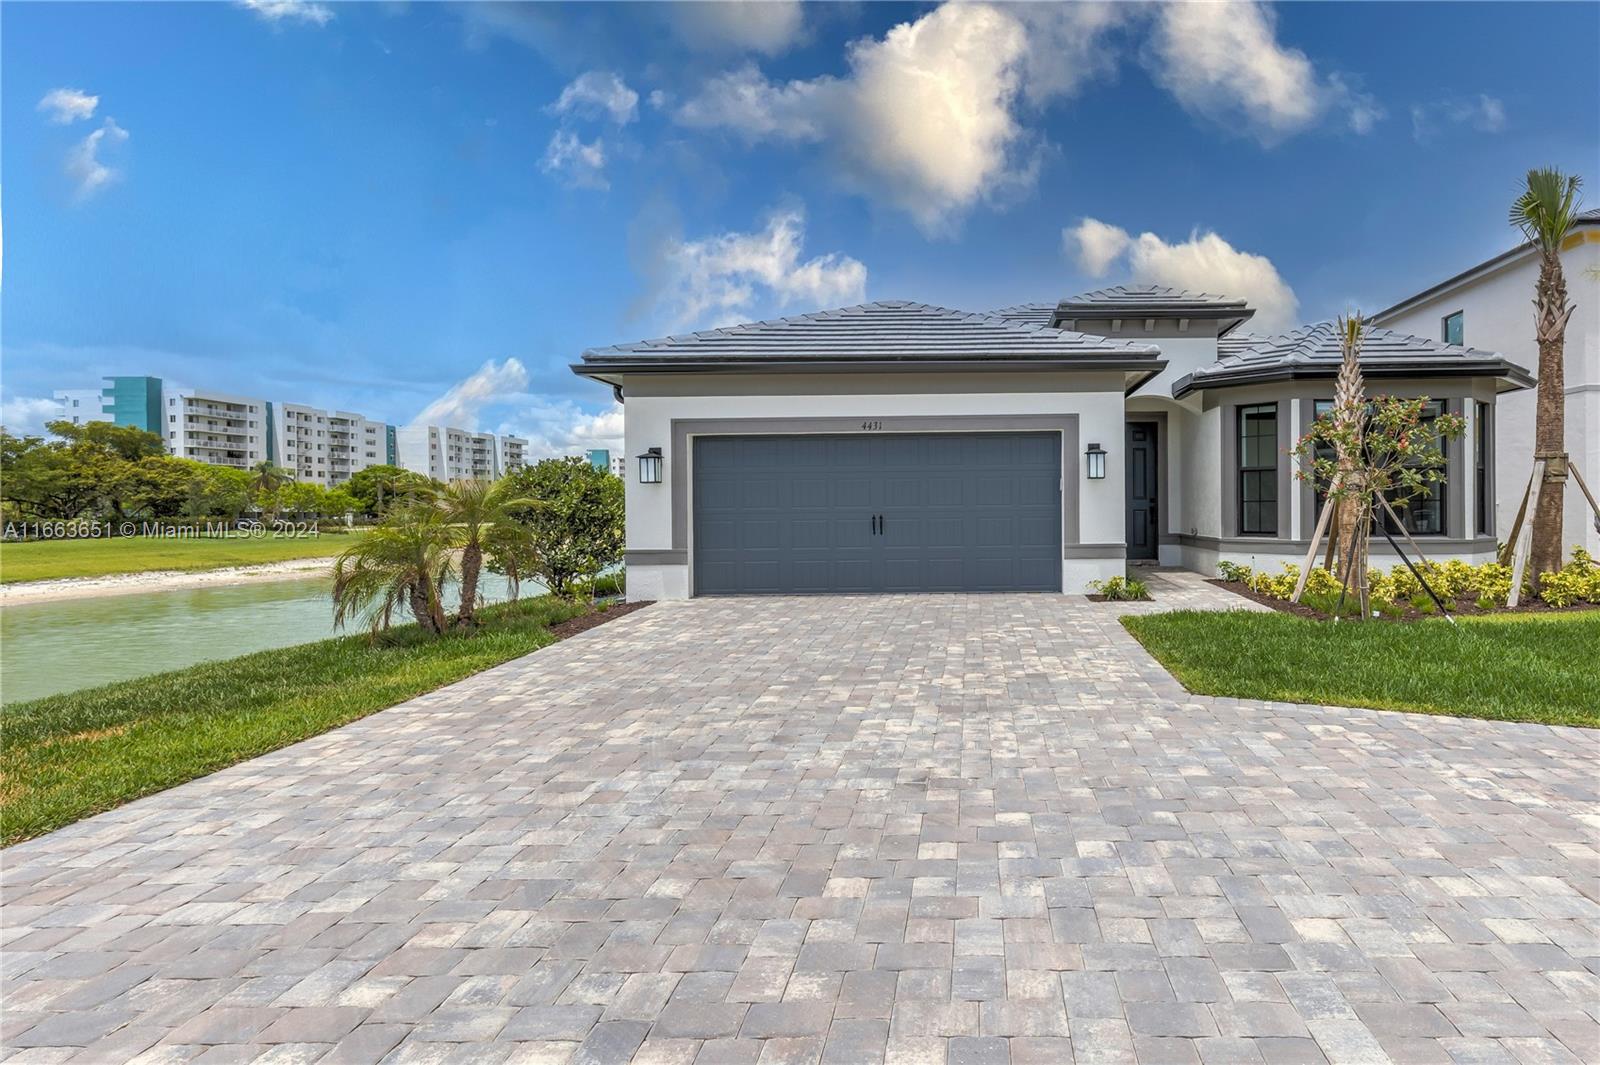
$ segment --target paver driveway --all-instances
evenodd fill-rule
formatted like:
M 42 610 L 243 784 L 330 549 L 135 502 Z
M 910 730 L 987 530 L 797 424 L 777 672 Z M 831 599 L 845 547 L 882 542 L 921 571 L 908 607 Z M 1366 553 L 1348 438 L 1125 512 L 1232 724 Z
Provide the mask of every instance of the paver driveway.
M 1575 730 L 1187 696 L 1116 624 L 1114 607 L 1055 597 L 924 597 L 701 601 L 657 606 L 398 708 L 5 852 L 5 1043 L 17 1061 L 238 1061 L 835 1062 L 1348 1061 L 1600 1061 L 1596 734 Z

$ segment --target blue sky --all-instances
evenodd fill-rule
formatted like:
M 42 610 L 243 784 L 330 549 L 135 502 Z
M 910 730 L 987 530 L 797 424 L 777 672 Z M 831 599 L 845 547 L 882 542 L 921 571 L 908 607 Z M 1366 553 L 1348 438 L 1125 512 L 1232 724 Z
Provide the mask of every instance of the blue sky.
M 871 298 L 909 298 L 977 311 L 1137 278 L 1228 291 L 1261 305 L 1260 323 L 1316 320 L 1355 305 L 1372 311 L 1511 245 L 1505 207 L 1526 168 L 1552 164 L 1600 181 L 1600 106 L 1590 53 L 1600 33 L 1600 4 L 1339 4 L 1131 6 L 329 4 L 260 0 L 243 4 L 15 4 L 0 7 L 5 247 L 0 382 L 9 427 L 36 422 L 52 388 L 96 386 L 100 374 L 149 374 L 250 395 L 344 407 L 402 424 L 421 414 L 531 435 L 547 451 L 614 442 L 621 423 L 605 391 L 566 370 L 585 347 Z

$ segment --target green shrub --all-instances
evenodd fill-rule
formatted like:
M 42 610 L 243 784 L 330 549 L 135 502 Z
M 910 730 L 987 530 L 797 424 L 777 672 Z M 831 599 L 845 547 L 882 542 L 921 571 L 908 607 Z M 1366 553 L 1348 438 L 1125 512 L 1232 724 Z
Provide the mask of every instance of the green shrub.
M 1539 596 L 1548 605 L 1554 607 L 1567 607 L 1579 602 L 1600 603 L 1600 567 L 1583 548 L 1575 548 L 1572 560 L 1558 572 L 1541 574 Z
M 1249 582 L 1252 572 L 1250 566 L 1224 561 L 1218 561 L 1217 568 L 1219 579 L 1230 582 Z
M 1116 576 L 1103 581 L 1095 581 L 1090 583 L 1089 587 L 1109 600 L 1116 601 L 1149 600 L 1147 585 L 1143 581 Z

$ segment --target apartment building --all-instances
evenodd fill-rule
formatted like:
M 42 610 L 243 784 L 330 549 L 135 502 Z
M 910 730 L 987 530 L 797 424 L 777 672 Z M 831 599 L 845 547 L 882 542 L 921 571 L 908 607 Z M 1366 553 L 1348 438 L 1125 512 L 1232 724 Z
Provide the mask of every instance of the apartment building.
M 343 483 L 362 468 L 396 461 L 393 427 L 352 412 L 173 386 L 156 377 L 114 376 L 100 390 L 66 389 L 56 391 L 57 419 L 79 424 L 99 420 L 158 433 L 174 456 L 244 469 L 266 460 L 289 469 L 297 480 L 331 487 Z
M 527 441 L 519 437 L 482 432 L 475 432 L 447 426 L 414 425 L 398 428 L 395 432 L 397 465 L 442 481 L 461 479 L 492 479 L 525 467 Z
M 384 423 L 372 421 L 357 413 L 317 408 L 299 404 L 285 403 L 280 406 L 277 428 L 276 462 L 294 472 L 296 480 L 331 487 L 348 481 L 353 474 L 368 467 L 389 462 L 387 428 Z
M 499 443 L 499 470 L 502 475 L 518 472 L 527 466 L 527 449 L 528 441 L 524 438 L 508 435 L 500 435 L 498 439 Z

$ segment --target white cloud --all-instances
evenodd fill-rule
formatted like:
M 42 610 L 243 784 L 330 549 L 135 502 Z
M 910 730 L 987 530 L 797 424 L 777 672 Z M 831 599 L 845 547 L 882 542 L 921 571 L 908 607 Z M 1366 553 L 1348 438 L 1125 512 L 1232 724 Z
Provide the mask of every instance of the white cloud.
M 1062 231 L 1065 248 L 1079 248 L 1080 263 L 1091 274 L 1101 274 L 1125 254 L 1129 276 L 1132 281 L 1244 298 L 1256 311 L 1249 328 L 1268 332 L 1286 330 L 1298 324 L 1298 298 L 1268 258 L 1237 249 L 1213 232 L 1192 232 L 1188 240 L 1172 244 L 1147 231 L 1134 238 L 1121 228 L 1086 218 L 1076 227 Z M 1102 258 L 1114 246 L 1119 252 Z M 1102 267 L 1099 271 L 1089 269 L 1090 264 Z M 1090 241 L 1081 239 L 1087 232 Z
M 606 157 L 603 139 L 598 137 L 592 142 L 585 143 L 576 134 L 559 129 L 553 136 L 540 163 L 541 171 L 557 177 L 570 187 L 604 189 L 610 188 L 604 173 Z
M 37 110 L 46 113 L 50 121 L 59 124 L 69 124 L 75 121 L 88 119 L 92 117 L 99 103 L 99 97 L 78 89 L 66 88 L 56 88 L 45 94 L 37 104 Z
M 515 358 L 508 358 L 498 365 L 492 359 L 485 362 L 477 371 L 460 381 L 430 403 L 412 419 L 411 425 L 443 425 L 469 430 L 477 430 L 479 413 L 484 407 L 514 401 L 526 387 L 528 375 L 524 365 Z
M 804 36 L 804 14 L 800 0 L 727 0 L 727 2 L 697 2 L 673 4 L 669 8 L 677 34 L 688 44 L 703 51 L 752 51 L 768 55 L 776 55 L 784 52 Z
M 1129 234 L 1121 228 L 1090 218 L 1084 218 L 1077 227 L 1063 230 L 1064 250 L 1070 255 L 1075 248 L 1080 269 L 1092 277 L 1103 277 L 1111 265 L 1122 256 L 1131 241 Z
M 551 113 L 562 115 L 573 114 L 586 117 L 604 115 L 620 126 L 636 120 L 639 94 L 627 86 L 616 73 L 605 71 L 589 71 L 582 74 L 563 89 L 558 99 L 548 108 Z
M 1254 1 L 1225 3 L 1172 2 L 1158 8 L 1150 44 L 1155 76 L 1188 111 L 1225 125 L 1242 125 L 1267 145 L 1306 129 L 1333 111 L 1347 111 L 1349 129 L 1366 134 L 1384 114 L 1377 101 L 1339 76 L 1320 77 L 1306 53 L 1278 42 L 1275 16 L 1268 6 Z
M 90 198 L 120 178 L 121 172 L 101 158 L 101 153 L 127 141 L 130 135 L 112 119 L 107 117 L 101 127 L 91 132 L 68 151 L 64 170 L 74 184 L 76 197 L 81 201 Z
M 335 16 L 330 6 L 312 0 L 239 0 L 240 4 L 265 21 L 276 24 L 289 21 L 306 23 L 323 26 Z
M 1031 9 L 952 3 L 889 30 L 882 39 L 858 39 L 849 48 L 850 75 L 773 83 L 751 65 L 712 80 L 674 113 L 684 126 L 729 129 L 750 140 L 825 141 L 835 152 L 842 171 L 856 183 L 905 210 L 927 231 L 939 231 L 977 202 L 1031 181 L 1029 136 L 1016 115 L 1024 92 L 1034 101 L 1076 89 L 1088 73 L 1105 68 L 1091 43 L 1120 17 L 1096 6 L 1091 14 L 1063 15 Z M 1030 50 L 1032 28 L 1042 48 L 1057 46 L 1067 36 L 1083 45 L 1046 59 Z
M 1414 140 L 1424 142 L 1438 136 L 1448 127 L 1465 127 L 1484 133 L 1501 133 L 1506 127 L 1506 116 L 1503 100 L 1484 94 L 1479 94 L 1475 97 L 1457 98 L 1413 105 L 1411 111 Z
M 52 398 L 14 397 L 0 404 L 0 425 L 13 435 L 45 435 L 45 422 L 57 419 L 61 412 L 60 404 Z
M 747 319 L 761 307 L 812 309 L 863 302 L 868 270 L 860 261 L 836 253 L 801 260 L 805 236 L 805 218 L 797 208 L 774 213 L 763 230 L 750 233 L 728 232 L 696 241 L 668 240 L 657 250 L 651 271 L 656 277 L 655 303 L 669 330 L 729 324 Z
M 527 438 L 529 457 L 535 459 L 579 454 L 593 448 L 605 448 L 617 456 L 624 454 L 623 408 L 616 403 L 598 412 L 590 412 L 569 401 L 552 402 L 544 397 L 528 396 L 519 402 L 514 414 L 503 421 L 496 431 Z

